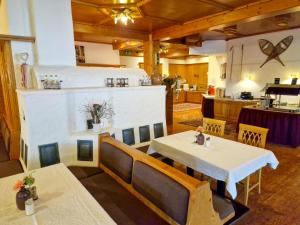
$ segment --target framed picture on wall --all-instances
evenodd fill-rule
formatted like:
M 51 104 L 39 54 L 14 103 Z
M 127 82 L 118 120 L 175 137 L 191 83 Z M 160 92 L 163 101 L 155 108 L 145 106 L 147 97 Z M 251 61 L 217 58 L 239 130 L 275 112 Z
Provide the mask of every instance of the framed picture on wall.
M 84 46 L 76 45 L 75 46 L 76 56 L 76 60 L 77 64 L 80 63 L 85 63 L 85 50 Z

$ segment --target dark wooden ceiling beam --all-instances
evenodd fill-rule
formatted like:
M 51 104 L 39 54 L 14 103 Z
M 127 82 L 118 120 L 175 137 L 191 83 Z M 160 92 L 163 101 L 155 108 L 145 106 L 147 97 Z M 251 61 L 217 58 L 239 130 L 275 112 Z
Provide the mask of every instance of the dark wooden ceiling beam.
M 228 5 L 224 4 L 211 0 L 197 0 L 195 1 L 199 2 L 209 5 L 214 6 L 218 8 L 220 8 L 226 10 L 232 11 L 234 8 Z
M 97 35 L 126 38 L 134 40 L 148 40 L 148 34 L 140 31 L 123 28 L 99 25 L 94 25 L 77 22 L 73 22 L 74 32 L 81 33 L 85 33 Z
M 97 4 L 86 2 L 82 0 L 72 0 L 72 3 L 74 3 L 89 7 L 100 8 L 112 8 L 110 9 L 117 8 L 123 8 L 134 7 L 137 5 L 134 3 L 124 3 L 108 4 Z
M 270 0 L 268 1 L 261 1 L 241 7 L 235 9 L 231 11 L 217 14 L 191 21 L 185 23 L 181 25 L 175 25 L 165 28 L 159 29 L 152 32 L 153 40 L 167 40 L 182 37 L 201 32 L 207 31 L 213 28 L 218 28 L 234 24 L 241 22 L 257 20 L 284 13 L 291 12 L 295 12 L 300 11 L 300 0 Z
M 122 41 L 124 42 L 119 41 L 117 42 L 113 42 L 112 45 L 114 50 L 121 50 L 136 49 L 142 46 L 143 46 L 143 42 L 141 41 Z

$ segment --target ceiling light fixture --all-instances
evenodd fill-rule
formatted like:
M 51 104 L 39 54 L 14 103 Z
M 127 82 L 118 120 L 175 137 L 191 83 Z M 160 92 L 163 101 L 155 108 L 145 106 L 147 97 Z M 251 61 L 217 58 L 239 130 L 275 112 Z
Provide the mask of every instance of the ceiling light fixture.
M 131 14 L 132 14 L 131 10 L 127 8 L 120 10 L 113 10 L 113 15 L 115 24 L 117 24 L 119 21 L 125 25 L 129 24 L 128 23 L 128 21 L 132 21 L 130 22 L 134 23 L 134 20 Z

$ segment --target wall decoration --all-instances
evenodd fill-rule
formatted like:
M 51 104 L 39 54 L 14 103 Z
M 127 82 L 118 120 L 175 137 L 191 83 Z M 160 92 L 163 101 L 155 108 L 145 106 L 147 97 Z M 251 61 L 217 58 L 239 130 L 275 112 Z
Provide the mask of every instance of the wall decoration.
M 76 57 L 76 62 L 79 63 L 85 63 L 85 51 L 84 46 L 75 45 Z
M 26 168 L 27 166 L 28 152 L 28 146 L 29 145 L 25 144 L 25 148 L 24 152 L 25 150 L 24 155 L 24 160 L 23 158 Z
M 261 39 L 258 41 L 259 45 L 260 48 L 263 53 L 268 56 L 264 63 L 259 67 L 261 68 L 268 62 L 273 59 L 277 60 L 283 66 L 285 66 L 281 59 L 279 57 L 282 53 L 286 51 L 291 44 L 293 40 L 293 36 L 289 36 L 281 40 L 275 47 L 270 41 L 263 39 Z
M 21 149 L 21 159 L 24 160 L 24 144 L 25 144 L 23 139 L 21 137 L 21 144 L 20 142 L 21 147 L 20 145 Z
M 93 141 L 89 140 L 77 140 L 77 159 L 80 161 L 93 161 Z
M 30 55 L 26 52 L 22 53 L 19 53 L 19 56 L 20 60 L 22 63 L 20 67 L 21 75 L 21 87 L 24 88 L 30 88 L 31 85 L 29 84 L 31 83 L 30 78 L 30 67 L 27 63 L 29 56 Z
M 233 66 L 234 54 L 234 46 L 231 46 L 230 50 L 231 54 L 230 67 L 230 75 L 229 73 L 230 76 L 229 77 L 231 81 L 232 75 Z

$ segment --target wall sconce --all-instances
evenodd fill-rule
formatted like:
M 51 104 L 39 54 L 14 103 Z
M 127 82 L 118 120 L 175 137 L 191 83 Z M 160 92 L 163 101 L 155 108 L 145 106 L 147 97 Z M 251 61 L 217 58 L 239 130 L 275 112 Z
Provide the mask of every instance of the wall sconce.
M 247 74 L 245 77 L 245 81 L 246 80 L 252 81 L 253 80 L 253 76 L 251 74 Z

